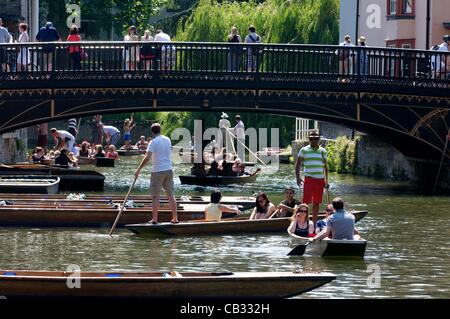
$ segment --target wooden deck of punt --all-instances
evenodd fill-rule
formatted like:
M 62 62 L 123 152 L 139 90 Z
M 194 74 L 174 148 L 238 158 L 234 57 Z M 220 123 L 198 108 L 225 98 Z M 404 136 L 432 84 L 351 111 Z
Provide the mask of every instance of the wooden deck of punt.
M 235 176 L 210 176 L 202 177 L 191 175 L 179 176 L 181 184 L 196 185 L 205 186 L 228 185 L 233 184 L 239 184 L 255 182 L 259 173 L 258 171 L 251 175 Z
M 73 273 L 64 272 L 0 270 L 0 295 L 10 298 L 19 297 L 102 297 L 125 298 L 133 297 L 144 298 L 190 298 L 194 297 L 223 298 L 289 298 L 310 291 L 334 280 L 336 276 L 330 273 L 302 273 L 280 272 L 225 272 L 221 273 L 201 272 L 182 272 L 180 277 L 163 277 L 163 272 L 145 273 L 127 273 L 83 272 L 79 274 L 80 288 L 68 288 L 67 282 L 76 278 Z
M 27 204 L 29 205 L 45 203 L 59 203 L 61 204 L 70 203 L 82 205 L 89 203 L 94 203 L 105 204 L 110 201 L 121 204 L 124 199 L 124 195 L 86 195 L 85 199 L 81 200 L 76 200 L 66 199 L 68 195 L 57 194 L 59 195 L 47 195 L 29 194 L 24 198 L 23 194 L 0 193 L 0 200 L 10 200 L 17 204 Z M 239 206 L 241 210 L 246 210 L 255 207 L 255 197 L 223 196 L 221 202 L 226 205 L 235 205 Z M 210 196 L 177 196 L 176 199 L 178 204 L 209 204 L 210 200 Z M 128 200 L 132 200 L 137 204 L 144 204 L 152 203 L 152 197 L 148 195 L 131 195 Z M 167 196 L 161 196 L 160 201 L 162 203 L 167 203 L 168 201 Z
M 95 165 L 96 161 L 96 159 L 94 158 L 79 156 L 78 159 L 78 164 L 81 165 Z
M 135 156 L 143 154 L 147 153 L 146 152 L 145 150 L 133 149 L 125 150 L 127 149 L 118 149 L 117 151 L 120 156 Z
M 325 238 L 319 242 L 315 242 L 308 245 L 305 250 L 305 254 L 310 255 L 324 257 L 346 257 L 363 258 L 366 250 L 367 242 L 364 238 L 360 238 L 352 240 L 340 240 Z M 296 244 L 300 245 L 304 245 L 308 240 L 308 238 L 298 236 L 294 234 L 288 232 L 291 237 Z
M 118 209 L 112 207 L 94 208 L 76 206 L 70 207 L 59 206 L 54 205 L 50 206 L 28 205 L 10 205 L 6 206 L 0 206 L 0 226 L 19 226 L 42 227 L 111 227 L 118 213 Z M 151 207 L 144 208 L 127 208 L 123 213 L 116 227 L 122 227 L 126 224 L 141 223 L 145 223 L 152 218 Z M 204 219 L 204 214 L 205 204 L 184 204 L 178 206 L 178 220 L 189 220 Z M 171 211 L 167 205 L 161 205 L 158 218 L 160 222 L 167 222 L 171 220 Z M 235 217 L 236 213 L 227 213 L 225 218 Z
M 250 220 L 246 217 L 231 218 L 217 222 L 205 221 L 203 220 L 182 222 L 178 224 L 165 223 L 155 224 L 133 224 L 125 225 L 125 228 L 135 233 L 139 234 L 155 236 L 177 236 L 200 235 L 217 235 L 243 233 L 285 232 L 291 222 L 290 218 L 276 218 L 268 219 Z M 368 212 L 362 211 L 360 212 L 352 212 L 355 216 L 355 220 L 359 220 L 366 216 Z M 320 214 L 318 218 L 324 218 L 325 214 Z
M 7 165 L 0 164 L 0 175 L 34 175 L 55 176 L 60 177 L 59 190 L 72 190 L 95 191 L 103 191 L 105 176 L 95 171 L 74 169 L 37 164 L 29 164 Z
M 58 193 L 59 189 L 60 177 L 46 176 L 22 175 L 17 176 L 13 175 L 7 175 L 5 176 L 0 176 L 0 191 L 10 193 L 22 193 L 19 197 L 24 197 L 23 193 L 56 194 Z

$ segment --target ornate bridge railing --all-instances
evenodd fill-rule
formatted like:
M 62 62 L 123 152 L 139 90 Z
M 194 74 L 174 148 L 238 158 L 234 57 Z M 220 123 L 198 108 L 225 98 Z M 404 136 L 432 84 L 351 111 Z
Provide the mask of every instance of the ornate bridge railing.
M 315 45 L 201 43 L 112 42 L 61 42 L 53 43 L 0 44 L 0 89 L 86 87 L 177 87 L 202 88 L 215 87 L 247 89 L 309 89 L 338 91 L 363 90 L 378 92 L 417 93 L 447 95 L 450 87 L 450 54 L 441 52 L 371 47 L 350 47 Z

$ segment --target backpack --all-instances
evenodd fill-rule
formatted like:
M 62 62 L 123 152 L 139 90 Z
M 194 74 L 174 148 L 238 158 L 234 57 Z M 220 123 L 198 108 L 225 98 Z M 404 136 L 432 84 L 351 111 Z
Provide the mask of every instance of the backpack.
M 434 45 L 434 46 L 430 48 L 430 50 L 435 51 L 439 50 L 440 45 L 439 47 L 439 45 Z

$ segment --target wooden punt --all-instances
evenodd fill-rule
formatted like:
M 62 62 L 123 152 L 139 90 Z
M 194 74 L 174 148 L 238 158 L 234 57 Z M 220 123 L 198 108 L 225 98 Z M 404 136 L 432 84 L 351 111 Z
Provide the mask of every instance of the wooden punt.
M 26 198 L 21 194 L 0 193 L 0 200 L 9 200 L 13 201 L 17 204 L 25 204 L 32 205 L 50 203 L 66 204 L 71 203 L 74 205 L 95 204 L 106 204 L 110 202 L 118 203 L 122 203 L 124 199 L 124 195 L 85 195 L 84 200 L 67 199 L 67 195 L 63 194 L 53 195 L 48 195 L 28 194 Z M 221 202 L 225 205 L 235 205 L 241 210 L 246 210 L 256 207 L 255 198 L 250 196 L 223 196 Z M 210 204 L 210 196 L 184 196 L 176 196 L 176 200 L 178 204 Z M 128 199 L 133 201 L 136 205 L 144 205 L 152 203 L 152 197 L 149 195 L 130 195 Z M 161 196 L 159 201 L 163 204 L 167 204 L 169 199 L 165 196 Z
M 81 165 L 95 165 L 96 161 L 96 158 L 86 157 L 80 156 L 76 159 L 78 159 L 78 164 Z
M 181 222 L 177 224 L 165 223 L 155 224 L 126 224 L 125 228 L 137 234 L 156 236 L 175 236 L 208 235 L 218 235 L 242 233 L 258 233 L 285 232 L 291 222 L 290 218 L 276 218 L 268 219 L 250 220 L 246 217 L 228 218 L 219 222 L 201 220 Z M 359 220 L 365 216 L 368 212 L 352 212 L 355 216 L 355 220 Z M 319 214 L 319 219 L 325 218 L 325 214 Z
M 93 298 L 97 297 L 128 298 L 132 297 L 145 298 L 199 298 L 203 297 L 212 298 L 289 298 L 310 291 L 328 283 L 337 277 L 330 273 L 259 272 L 182 272 L 175 276 L 165 277 L 167 273 L 159 272 L 146 273 L 142 272 L 82 272 L 78 273 L 47 271 L 0 270 L 0 295 L 8 298 L 21 297 L 86 297 Z M 78 279 L 79 288 L 75 288 Z
M 146 152 L 145 150 L 140 150 L 136 148 L 131 148 L 133 149 L 121 149 L 117 150 L 118 154 L 121 156 L 137 156 L 143 154 L 147 153 Z
M 182 184 L 196 185 L 205 186 L 215 186 L 222 185 L 239 184 L 255 182 L 259 173 L 259 169 L 250 175 L 238 176 L 211 176 L 201 177 L 192 175 L 180 176 L 179 177 Z
M 58 194 L 60 178 L 51 176 L 47 176 L 19 175 L 7 175 L 5 176 L 0 176 L 0 191 L 7 193 L 29 193 L 52 194 Z
M 319 242 L 314 242 L 307 245 L 305 249 L 305 253 L 309 255 L 324 257 L 352 257 L 363 258 L 364 256 L 367 244 L 367 241 L 358 235 L 354 235 L 355 239 L 353 240 L 340 240 L 325 238 Z M 298 236 L 289 232 L 288 232 L 291 237 L 299 245 L 305 245 L 308 240 L 308 238 Z
M 57 203 L 50 205 L 14 205 L 0 206 L 0 226 L 18 226 L 41 227 L 111 227 L 118 213 L 118 208 L 111 207 L 107 205 L 100 206 L 94 205 L 90 207 L 86 206 L 70 206 L 58 205 Z M 152 217 L 151 206 L 144 208 L 127 208 L 123 213 L 116 227 L 122 227 L 126 224 L 143 223 L 148 222 Z M 184 204 L 178 206 L 178 220 L 189 220 L 204 219 L 204 210 L 206 205 L 202 204 Z M 162 205 L 159 211 L 158 218 L 160 222 L 167 222 L 171 220 L 171 211 L 167 205 Z M 236 213 L 227 213 L 224 218 L 235 217 Z
M 40 175 L 55 176 L 60 177 L 59 190 L 72 190 L 95 191 L 101 191 L 104 187 L 105 176 L 95 171 L 66 168 L 36 164 L 25 164 L 23 165 L 0 165 L 0 175 Z

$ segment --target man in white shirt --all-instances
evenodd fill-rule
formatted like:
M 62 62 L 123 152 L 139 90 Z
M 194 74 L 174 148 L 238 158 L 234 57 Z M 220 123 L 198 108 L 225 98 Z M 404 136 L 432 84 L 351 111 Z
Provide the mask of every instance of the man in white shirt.
M 231 125 L 230 121 L 228 119 L 229 116 L 224 112 L 222 112 L 221 118 L 219 122 L 219 130 L 217 136 L 217 144 L 220 148 L 224 147 L 226 148 L 226 152 L 229 153 L 232 151 L 232 145 L 233 141 L 231 136 L 229 132 L 226 130 L 230 129 Z
M 151 126 L 151 132 L 153 133 L 154 137 L 148 147 L 145 156 L 138 167 L 135 172 L 135 177 L 138 177 L 143 167 L 151 160 L 153 163 L 150 181 L 150 187 L 152 198 L 152 220 L 148 222 L 154 224 L 158 223 L 158 212 L 160 205 L 159 201 L 161 189 L 164 188 L 167 194 L 170 208 L 172 212 L 172 218 L 171 223 L 178 223 L 177 214 L 177 205 L 174 193 L 173 173 L 172 164 L 172 146 L 169 138 L 161 134 L 161 127 L 157 122 Z
M 240 115 L 236 115 L 235 118 L 237 124 L 234 128 L 234 130 L 237 140 L 237 154 L 239 159 L 243 162 L 245 162 L 245 126 L 241 119 Z
M 106 137 L 105 140 L 107 146 L 114 145 L 114 147 L 120 138 L 121 134 L 120 135 L 120 130 L 113 126 L 103 125 L 103 131 Z
M 57 150 L 65 149 L 73 153 L 74 153 L 78 152 L 75 149 L 75 139 L 73 135 L 68 132 L 64 130 L 57 130 L 56 128 L 52 128 L 50 131 L 54 139 L 55 143 L 56 146 L 57 144 Z M 58 141 L 59 140 L 62 142 L 58 143 Z
M 344 42 L 343 42 L 338 45 L 346 48 L 336 50 L 334 54 L 338 55 L 339 65 L 339 74 L 342 75 L 349 75 L 353 74 L 353 57 L 354 53 L 355 52 L 350 48 L 355 46 L 351 43 L 351 39 L 350 35 L 346 35 L 344 38 Z
M 175 47 L 172 45 L 167 45 L 163 44 L 160 48 L 160 53 L 161 69 L 165 70 L 167 69 L 171 69 L 174 63 L 175 51 Z M 171 39 L 169 35 L 165 33 L 160 29 L 155 32 L 157 33 L 156 34 L 154 40 L 156 42 L 160 42 L 167 43 L 171 42 Z
M 436 55 L 432 56 L 432 62 L 433 78 L 441 79 L 445 79 L 445 77 L 450 71 L 450 60 L 449 62 L 450 57 L 440 54 L 444 52 L 449 52 L 450 39 L 450 35 L 445 35 L 443 38 L 444 42 L 439 45 L 437 50 Z

